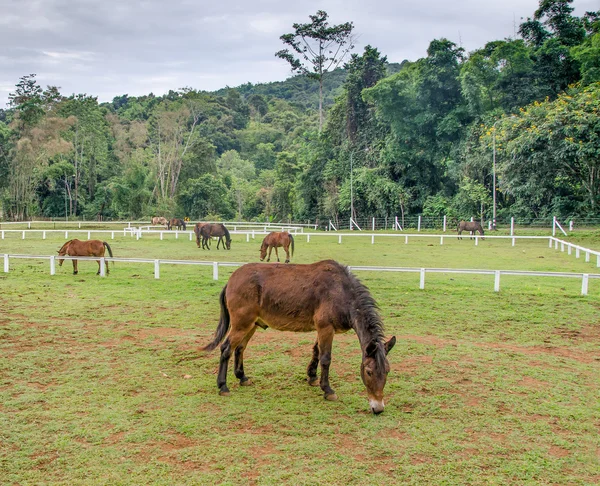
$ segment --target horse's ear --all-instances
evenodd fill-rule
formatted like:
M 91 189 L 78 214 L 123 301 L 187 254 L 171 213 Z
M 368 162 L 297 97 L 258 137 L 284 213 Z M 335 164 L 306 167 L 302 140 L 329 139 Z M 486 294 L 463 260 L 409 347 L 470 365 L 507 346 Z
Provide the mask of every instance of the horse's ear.
M 365 351 L 365 355 L 368 357 L 373 357 L 376 355 L 377 349 L 377 344 L 379 344 L 375 341 L 370 341 L 368 345 L 366 346 Z
M 392 348 L 393 348 L 396 343 L 396 338 L 394 335 L 391 339 L 384 344 L 385 354 L 387 355 Z

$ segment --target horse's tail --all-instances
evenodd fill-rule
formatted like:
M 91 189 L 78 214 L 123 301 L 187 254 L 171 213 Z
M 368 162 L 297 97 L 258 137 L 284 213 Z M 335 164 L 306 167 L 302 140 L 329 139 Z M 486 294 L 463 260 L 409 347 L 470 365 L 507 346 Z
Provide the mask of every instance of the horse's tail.
M 113 256 L 112 250 L 110 246 L 107 242 L 103 241 L 102 243 L 105 248 L 106 246 L 106 248 L 108 252 L 110 257 L 112 258 Z M 113 262 L 113 267 L 114 265 L 114 260 Z
M 291 250 L 292 257 L 294 254 L 294 238 L 292 234 L 290 233 L 288 233 L 290 239 L 292 252 Z
M 226 292 L 227 286 L 226 284 L 220 295 L 220 299 L 221 311 L 219 322 L 215 333 L 213 341 L 211 342 L 202 349 L 202 351 L 211 351 L 215 349 L 225 338 L 229 330 L 230 326 L 230 315 L 227 307 Z

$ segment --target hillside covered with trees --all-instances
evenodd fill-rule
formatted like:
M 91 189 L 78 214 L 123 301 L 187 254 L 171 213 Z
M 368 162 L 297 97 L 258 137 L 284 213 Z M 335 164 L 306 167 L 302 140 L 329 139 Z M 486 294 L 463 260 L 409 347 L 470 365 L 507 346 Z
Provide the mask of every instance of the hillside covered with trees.
M 343 66 L 323 75 L 324 126 L 319 126 L 319 85 L 312 73 L 297 75 L 283 82 L 227 88 L 213 93 L 187 88 L 160 96 L 118 96 L 108 103 L 99 103 L 94 95 L 63 96 L 56 86 L 40 87 L 34 74 L 22 76 L 11 94 L 9 110 L 0 110 L 0 219 L 19 220 L 34 218 L 136 219 L 156 215 L 186 216 L 195 219 L 229 219 L 289 221 L 347 221 L 351 211 L 350 164 L 355 218 L 416 215 L 491 218 L 493 187 L 493 152 L 495 148 L 498 217 L 542 218 L 550 215 L 600 218 L 600 11 L 573 16 L 572 0 L 541 0 L 538 9 L 520 25 L 518 37 L 491 41 L 469 54 L 448 39 L 432 39 L 425 58 L 391 65 L 375 45 L 347 57 Z

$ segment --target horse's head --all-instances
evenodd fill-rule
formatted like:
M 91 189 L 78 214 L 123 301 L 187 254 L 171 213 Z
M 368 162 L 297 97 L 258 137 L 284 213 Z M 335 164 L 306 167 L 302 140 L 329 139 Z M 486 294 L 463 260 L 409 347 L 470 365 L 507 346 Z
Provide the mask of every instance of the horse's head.
M 226 243 L 225 241 L 226 247 L 226 249 L 229 250 L 231 249 L 231 238 L 226 238 Z
M 370 406 L 373 413 L 376 414 L 383 412 L 384 408 L 383 392 L 390 369 L 389 363 L 386 356 L 396 343 L 396 338 L 392 337 L 388 342 L 383 343 L 372 341 L 367 345 L 363 353 L 361 368 L 361 376 L 367 391 Z
M 260 261 L 264 261 L 264 260 L 266 257 L 268 245 L 263 241 L 263 242 L 260 249 Z

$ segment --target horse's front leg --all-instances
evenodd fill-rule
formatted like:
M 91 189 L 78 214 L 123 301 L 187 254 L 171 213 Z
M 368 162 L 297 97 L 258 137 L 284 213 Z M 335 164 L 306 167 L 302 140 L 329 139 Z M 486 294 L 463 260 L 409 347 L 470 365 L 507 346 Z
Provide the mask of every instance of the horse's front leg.
M 326 327 L 326 328 L 318 330 L 317 338 L 319 350 L 319 360 L 321 367 L 321 371 L 320 386 L 324 393 L 324 399 L 335 401 L 338 398 L 334 390 L 330 387 L 329 380 L 329 370 L 331 362 L 331 356 L 332 344 L 334 333 L 333 329 L 330 327 Z
M 270 262 L 270 259 L 273 247 L 269 245 L 268 252 L 267 262 Z
M 318 386 L 319 384 L 317 374 L 317 369 L 319 361 L 319 346 L 318 340 L 314 343 L 312 354 L 312 358 L 307 368 L 308 382 L 310 386 Z
M 252 384 L 252 381 L 246 376 L 244 372 L 243 359 L 243 354 L 246 347 L 249 341 L 252 337 L 256 330 L 257 326 L 253 326 L 240 345 L 236 349 L 234 355 L 234 374 L 240 381 L 240 386 L 247 386 Z
M 276 245 L 275 249 L 277 260 L 277 262 L 281 262 L 280 261 L 278 254 L 278 248 Z

